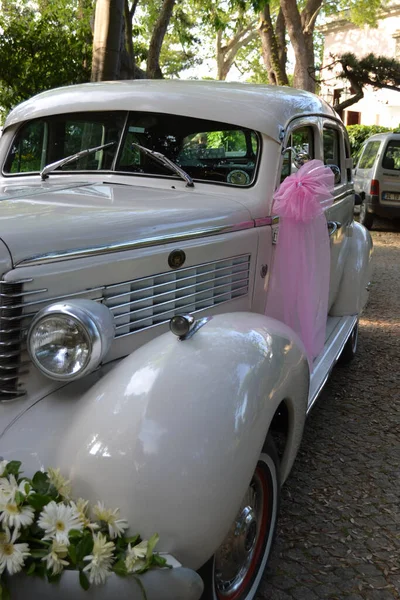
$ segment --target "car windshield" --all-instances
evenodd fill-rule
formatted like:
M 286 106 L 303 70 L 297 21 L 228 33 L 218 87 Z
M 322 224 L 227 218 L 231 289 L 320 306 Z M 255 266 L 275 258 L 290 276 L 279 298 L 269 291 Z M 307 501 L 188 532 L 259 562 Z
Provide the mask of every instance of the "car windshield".
M 45 166 L 86 149 L 115 143 L 57 168 L 56 173 L 98 171 L 110 171 L 141 176 L 177 177 L 171 170 L 139 150 L 138 145 L 163 154 L 189 174 L 196 181 L 207 181 L 238 186 L 248 186 L 254 182 L 260 147 L 259 136 L 255 131 L 228 124 L 168 114 L 137 112 L 126 113 L 117 111 L 59 115 L 29 121 L 20 128 L 13 142 L 3 167 L 3 173 L 8 176 L 40 172 Z
M 400 140 L 393 140 L 389 141 L 384 154 L 382 161 L 382 167 L 391 170 L 400 170 Z

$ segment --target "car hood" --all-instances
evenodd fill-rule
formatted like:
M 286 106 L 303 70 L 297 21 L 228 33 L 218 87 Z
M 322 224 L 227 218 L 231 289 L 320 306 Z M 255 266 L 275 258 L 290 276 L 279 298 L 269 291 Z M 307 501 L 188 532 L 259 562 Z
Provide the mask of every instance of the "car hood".
M 103 249 L 115 245 L 145 242 L 158 240 L 165 243 L 169 238 L 173 241 L 200 231 L 204 232 L 232 227 L 237 228 L 250 220 L 250 213 L 242 204 L 222 194 L 211 194 L 200 186 L 184 189 L 161 188 L 105 183 L 71 183 L 67 185 L 44 183 L 36 186 L 8 186 L 0 188 L 0 237 L 8 247 L 15 265 L 35 259 L 39 262 L 43 255 L 57 255 L 73 250 L 86 250 L 96 248 Z

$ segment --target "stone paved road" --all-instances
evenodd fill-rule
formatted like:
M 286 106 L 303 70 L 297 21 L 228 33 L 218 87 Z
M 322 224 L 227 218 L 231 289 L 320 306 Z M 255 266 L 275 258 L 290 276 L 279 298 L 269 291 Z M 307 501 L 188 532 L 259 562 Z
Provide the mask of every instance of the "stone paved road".
M 400 599 L 400 226 L 389 221 L 379 221 L 373 231 L 375 268 L 369 304 L 361 321 L 358 355 L 348 367 L 337 367 L 307 422 L 302 446 L 292 472 L 282 491 L 281 514 L 275 548 L 265 575 L 257 600 L 387 600 Z

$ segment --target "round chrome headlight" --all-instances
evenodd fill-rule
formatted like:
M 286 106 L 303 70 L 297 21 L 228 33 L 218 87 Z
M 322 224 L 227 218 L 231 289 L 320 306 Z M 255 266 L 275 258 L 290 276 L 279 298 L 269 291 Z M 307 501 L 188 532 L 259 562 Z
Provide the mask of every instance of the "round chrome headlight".
M 101 363 L 109 348 L 114 336 L 114 327 L 113 316 L 108 308 L 91 300 L 72 300 L 65 303 L 59 303 L 51 305 L 38 312 L 29 328 L 27 344 L 28 351 L 33 362 L 45 375 L 52 379 L 68 381 L 82 377 L 92 371 Z

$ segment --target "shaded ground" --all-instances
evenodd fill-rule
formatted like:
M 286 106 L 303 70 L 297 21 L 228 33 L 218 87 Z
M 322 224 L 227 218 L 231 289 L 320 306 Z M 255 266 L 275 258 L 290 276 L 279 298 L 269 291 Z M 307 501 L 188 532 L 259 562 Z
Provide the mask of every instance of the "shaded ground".
M 400 599 L 400 225 L 391 221 L 377 221 L 372 232 L 374 243 L 374 275 L 369 304 L 361 320 L 358 354 L 350 366 L 336 368 L 307 422 L 302 446 L 292 472 L 282 491 L 281 514 L 275 548 L 261 587 L 257 600 L 312 600 L 320 598 L 334 600 L 387 600 Z

